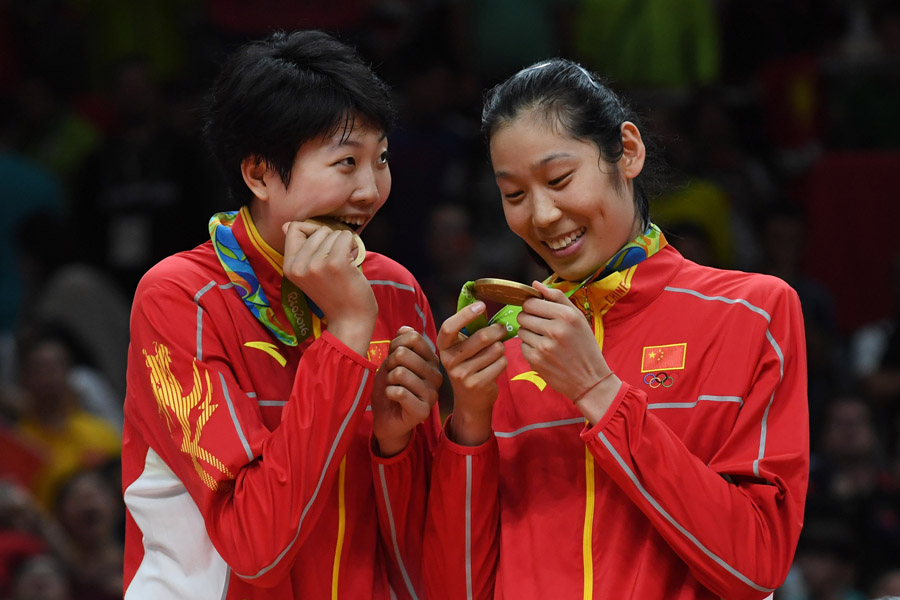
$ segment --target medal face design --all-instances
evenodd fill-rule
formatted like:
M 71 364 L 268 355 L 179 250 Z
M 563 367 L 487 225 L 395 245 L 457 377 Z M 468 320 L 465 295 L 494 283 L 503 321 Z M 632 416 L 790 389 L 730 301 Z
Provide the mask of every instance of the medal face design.
M 477 299 L 495 302 L 502 305 L 508 305 L 521 306 L 529 298 L 542 298 L 541 294 L 532 287 L 521 283 L 497 278 L 481 278 L 474 281 L 474 294 Z

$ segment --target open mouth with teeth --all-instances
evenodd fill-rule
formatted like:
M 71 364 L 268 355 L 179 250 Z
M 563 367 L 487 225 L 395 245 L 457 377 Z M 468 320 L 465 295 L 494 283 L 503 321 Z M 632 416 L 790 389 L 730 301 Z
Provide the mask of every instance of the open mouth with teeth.
M 355 233 L 359 233 L 363 227 L 367 222 L 367 218 L 363 216 L 321 216 L 307 220 L 312 222 L 327 226 L 332 229 L 344 229 L 353 231 Z
M 560 238 L 545 241 L 544 244 L 548 246 L 551 250 L 558 251 L 563 250 L 575 243 L 584 235 L 586 228 L 583 227 L 578 230 L 571 232 Z

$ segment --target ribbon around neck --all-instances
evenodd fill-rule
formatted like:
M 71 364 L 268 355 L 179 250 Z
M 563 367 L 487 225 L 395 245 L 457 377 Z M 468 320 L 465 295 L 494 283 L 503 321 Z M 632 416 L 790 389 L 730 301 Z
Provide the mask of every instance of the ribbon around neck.
M 281 288 L 281 300 L 289 326 L 284 325 L 271 305 L 245 253 L 236 239 L 232 228 L 238 215 L 238 211 L 219 212 L 212 216 L 209 222 L 209 230 L 212 243 L 221 264 L 229 279 L 239 293 L 246 307 L 281 343 L 290 346 L 296 346 L 314 334 L 313 316 L 323 319 L 323 313 L 294 283 L 282 276 Z M 253 227 L 249 212 L 241 210 L 249 228 Z

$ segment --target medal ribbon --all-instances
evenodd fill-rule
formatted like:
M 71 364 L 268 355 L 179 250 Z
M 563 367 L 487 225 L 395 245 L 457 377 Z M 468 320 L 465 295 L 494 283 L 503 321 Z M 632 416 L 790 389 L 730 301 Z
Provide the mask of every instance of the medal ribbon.
M 232 228 L 237 217 L 238 211 L 219 212 L 212 216 L 209 222 L 210 237 L 217 255 L 229 279 L 239 292 L 245 305 L 250 311 L 282 344 L 296 346 L 314 333 L 314 317 L 322 318 L 321 310 L 312 303 L 295 284 L 283 276 L 281 288 L 282 303 L 290 328 L 283 324 L 269 302 L 256 274 L 253 270 L 246 255 L 235 238 Z M 252 238 L 255 232 L 249 211 L 244 207 L 240 211 L 250 231 Z M 283 257 L 275 257 L 267 255 L 266 257 L 277 270 L 281 272 Z
M 624 246 L 602 266 L 586 278 L 580 282 L 560 280 L 555 273 L 545 280 L 544 284 L 563 291 L 568 298 L 584 287 L 596 283 L 604 288 L 615 289 L 621 276 L 617 278 L 610 278 L 611 275 L 621 273 L 645 260 L 667 245 L 665 237 L 657 226 L 651 223 L 647 229 L 633 240 Z M 519 327 L 517 317 L 522 310 L 520 306 L 506 305 L 489 319 L 484 314 L 480 315 L 462 331 L 468 335 L 483 327 L 496 323 L 502 324 L 507 330 L 506 340 L 517 335 Z M 474 281 L 468 281 L 463 286 L 459 296 L 457 311 L 477 301 L 474 294 Z M 607 278 L 617 280 L 606 282 Z

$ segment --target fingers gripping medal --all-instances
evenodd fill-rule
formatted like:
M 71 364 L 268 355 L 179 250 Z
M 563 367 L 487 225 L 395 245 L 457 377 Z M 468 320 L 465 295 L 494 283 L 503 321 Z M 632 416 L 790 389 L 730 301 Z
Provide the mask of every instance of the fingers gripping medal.
M 281 292 L 283 306 L 286 314 L 298 339 L 298 342 L 302 342 L 314 333 L 313 320 L 313 314 L 321 320 L 324 314 L 295 284 L 285 277 L 282 281 Z M 356 246 L 352 261 L 354 266 L 359 267 L 364 261 L 366 254 L 366 250 L 363 242 L 359 235 L 349 226 L 337 220 L 328 218 L 307 219 L 308 222 L 334 230 L 348 230 L 352 232 Z
M 306 222 L 326 227 L 332 230 L 347 230 L 352 232 L 356 246 L 356 254 L 352 263 L 356 266 L 361 265 L 365 258 L 366 250 L 363 242 L 360 236 L 349 226 L 335 219 L 327 218 L 315 218 L 307 219 Z
M 529 298 L 541 298 L 540 293 L 532 287 L 517 282 L 494 278 L 484 278 L 473 281 L 464 284 L 459 297 L 457 311 L 479 299 L 505 305 L 489 320 L 482 314 L 469 324 L 463 332 L 468 335 L 490 324 L 499 323 L 505 327 L 507 331 L 506 340 L 517 335 L 519 326 L 517 319 L 522 303 Z

